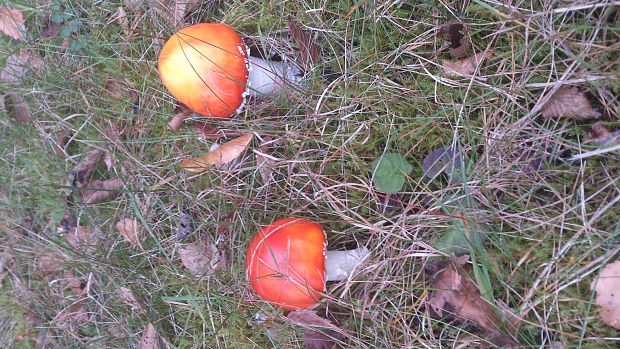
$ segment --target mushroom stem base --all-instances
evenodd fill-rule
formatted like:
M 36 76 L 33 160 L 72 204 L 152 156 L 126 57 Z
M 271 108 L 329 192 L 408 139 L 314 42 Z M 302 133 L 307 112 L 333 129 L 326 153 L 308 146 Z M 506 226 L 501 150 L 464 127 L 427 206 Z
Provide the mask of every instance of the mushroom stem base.
M 338 281 L 346 279 L 357 265 L 366 257 L 371 253 L 366 247 L 361 247 L 353 250 L 343 251 L 326 251 L 325 262 L 325 277 L 326 281 Z
M 298 83 L 301 79 L 300 71 L 294 66 L 287 64 L 283 61 L 268 61 L 260 58 L 249 56 L 250 66 L 248 81 L 248 93 L 254 97 L 261 97 L 265 95 L 269 95 L 277 92 L 282 89 L 286 82 Z

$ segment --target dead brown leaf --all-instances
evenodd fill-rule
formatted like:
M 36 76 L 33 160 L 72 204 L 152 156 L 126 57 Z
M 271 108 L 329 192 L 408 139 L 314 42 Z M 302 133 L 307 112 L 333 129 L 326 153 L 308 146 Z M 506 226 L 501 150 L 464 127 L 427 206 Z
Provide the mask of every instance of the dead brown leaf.
M 68 180 L 66 186 L 82 187 L 86 185 L 88 180 L 94 169 L 99 163 L 101 161 L 103 154 L 103 150 L 99 149 L 93 149 L 82 158 L 68 176 Z
M 135 295 L 132 290 L 126 287 L 120 287 L 118 290 L 118 294 L 120 299 L 126 304 L 131 307 L 133 311 L 142 312 L 146 311 L 145 310 L 142 304 Z
M 103 202 L 112 200 L 120 195 L 120 191 L 123 187 L 122 181 L 118 178 L 114 178 L 106 180 L 100 181 L 95 181 L 91 182 L 81 188 L 88 188 L 88 190 L 82 189 L 80 193 L 82 200 L 85 204 L 91 204 Z
M 329 320 L 321 317 L 312 310 L 304 309 L 299 310 L 291 311 L 286 317 L 290 320 L 298 325 L 305 326 L 309 326 L 317 328 L 322 328 L 334 331 L 344 335 L 347 333 L 334 324 Z
M 76 325 L 83 324 L 89 322 L 90 317 L 83 302 L 77 302 L 72 305 L 69 309 L 63 312 L 57 316 L 57 321 L 62 322 L 69 322 L 69 329 L 70 327 L 72 332 L 76 330 Z
M 51 13 L 48 17 L 47 21 L 47 25 L 41 30 L 40 36 L 44 38 L 49 38 L 58 36 L 62 27 L 62 22 L 55 22 L 51 20 Z
M 2 287 L 2 282 L 8 273 L 13 261 L 13 258 L 7 247 L 2 253 L 1 251 L 0 256 L 0 290 Z
M 595 303 L 602 308 L 601 309 L 599 314 L 604 323 L 619 330 L 620 328 L 620 294 L 618 291 L 620 288 L 620 261 L 616 261 L 605 266 L 599 275 L 599 277 L 593 282 L 591 287 L 596 293 Z
M 319 48 L 314 39 L 303 30 L 297 22 L 297 21 L 293 19 L 289 19 L 288 23 L 289 31 L 293 40 L 297 45 L 302 58 L 302 62 L 307 68 L 311 68 L 312 66 L 316 64 L 319 58 L 320 52 Z
M 443 60 L 442 65 L 446 76 L 451 77 L 467 76 L 471 75 L 475 72 L 477 67 L 481 64 L 483 60 L 492 56 L 493 52 L 491 49 L 487 51 L 479 52 L 470 57 L 457 61 L 453 61 Z
M 65 278 L 66 284 L 77 297 L 81 298 L 85 297 L 87 293 L 86 284 L 85 280 L 83 278 L 74 276 L 74 274 L 70 271 L 66 273 Z
M 269 153 L 271 152 L 271 148 L 269 145 L 269 140 L 265 137 L 266 142 L 262 144 L 254 151 L 256 158 L 256 166 L 258 170 L 261 177 L 263 184 L 268 184 L 273 177 L 273 169 L 276 161 Z
M 180 218 L 179 225 L 176 232 L 177 241 L 181 242 L 183 241 L 192 234 L 194 230 L 193 225 L 193 220 L 191 211 L 187 210 L 180 212 Z
M 501 324 L 491 305 L 482 299 L 479 291 L 476 285 L 471 281 L 469 276 L 462 271 L 462 267 L 470 257 L 467 254 L 456 259 L 453 264 L 438 272 L 433 281 L 432 286 L 434 290 L 429 302 L 434 312 L 441 316 L 445 313 L 455 317 L 471 321 L 488 331 L 496 331 Z
M 540 113 L 547 118 L 573 118 L 579 120 L 594 119 L 598 118 L 602 115 L 592 107 L 590 102 L 586 97 L 584 93 L 579 91 L 576 87 L 563 86 L 558 89 L 542 108 Z
M 201 0 L 146 0 L 146 2 L 150 8 L 154 8 L 159 15 L 176 27 L 183 25 L 185 14 L 195 9 L 200 4 Z
M 254 134 L 248 133 L 233 140 L 223 144 L 214 150 L 209 152 L 202 156 L 192 160 L 183 160 L 180 165 L 180 167 L 190 172 L 201 172 L 207 170 L 209 166 L 226 164 L 236 159 L 245 151 L 252 140 Z
M 55 132 L 53 145 L 55 154 L 60 157 L 64 158 L 65 156 L 65 147 L 67 146 L 70 139 L 70 132 L 65 129 L 66 128 L 62 128 Z
M 124 238 L 128 242 L 136 247 L 142 248 L 140 241 L 144 235 L 144 230 L 141 224 L 135 219 L 126 218 L 119 221 L 116 225 L 116 229 Z
M 470 321 L 487 331 L 489 341 L 496 345 L 508 348 L 519 348 L 523 347 L 506 331 L 507 326 L 500 320 L 491 304 L 482 299 L 479 289 L 471 279 L 470 273 L 465 270 L 469 255 L 464 255 L 454 259 L 449 266 L 438 271 L 432 282 L 433 291 L 429 303 L 434 312 L 441 316 L 448 315 L 457 319 Z
M 331 337 L 324 333 L 320 331 L 309 329 L 305 329 L 303 335 L 303 341 L 307 349 L 332 349 L 336 344 L 336 340 L 340 339 L 338 335 Z
M 8 56 L 4 67 L 0 73 L 0 81 L 7 83 L 19 83 L 28 74 L 32 72 L 36 74 L 40 71 L 43 66 L 43 62 L 36 53 L 32 53 L 26 50 L 21 50 L 19 53 L 15 53 Z
M 175 110 L 175 116 L 170 120 L 168 124 L 171 129 L 176 132 L 177 131 L 181 128 L 183 124 L 185 119 L 186 119 L 192 115 L 193 111 L 186 107 L 182 105 L 179 105 Z
M 313 311 L 306 309 L 291 311 L 287 316 L 287 318 L 296 324 L 305 327 L 303 338 L 306 348 L 313 349 L 329 349 L 333 348 L 337 340 L 343 339 L 347 332 L 341 329 L 330 321 L 321 317 Z M 324 333 L 324 331 L 330 334 Z
M 129 8 L 131 10 L 135 12 L 138 12 L 144 4 L 145 0 L 123 0 L 123 4 Z
M 168 342 L 160 335 L 158 333 L 153 324 L 149 323 L 138 344 L 137 349 L 170 349 Z
M 100 240 L 98 235 L 94 234 L 94 232 L 86 226 L 79 226 L 69 231 L 69 232 L 66 236 L 67 242 L 76 249 L 86 253 L 91 254 L 95 252 Z
M 466 57 L 468 48 L 468 29 L 466 25 L 458 19 L 453 19 L 448 22 L 440 29 L 440 33 L 441 33 L 447 36 L 450 42 L 451 46 L 451 53 L 457 58 L 462 59 Z
M 6 7 L 0 7 L 0 31 L 16 40 L 20 40 L 22 38 L 22 34 L 25 30 L 24 20 L 22 12 L 19 10 Z
M 59 272 L 61 268 L 64 258 L 59 254 L 55 252 L 44 252 L 39 254 L 36 258 L 36 269 L 38 273 L 45 277 L 53 275 Z
M 124 134 L 124 130 L 119 127 L 118 125 L 112 123 L 105 129 L 104 133 L 108 140 L 113 143 L 118 141 L 121 140 Z
M 223 137 L 225 135 L 219 131 L 219 129 L 215 126 L 211 124 L 205 122 L 195 121 L 194 124 L 194 129 L 198 138 L 203 140 L 212 139 L 218 139 Z
M 596 122 L 592 127 L 590 133 L 591 138 L 593 143 L 601 147 L 608 147 L 620 144 L 620 130 L 616 131 L 611 131 L 600 122 Z
M 225 267 L 226 263 L 226 256 L 213 244 L 208 242 L 208 238 L 204 238 L 193 243 L 186 245 L 178 250 L 180 258 L 184 266 L 193 274 L 197 276 L 203 276 L 208 275 L 219 269 Z
M 4 108 L 7 114 L 15 123 L 20 124 L 25 124 L 29 123 L 32 118 L 31 111 L 26 101 L 22 96 L 12 92 L 8 92 L 4 97 Z
M 110 19 L 110 23 L 111 22 L 117 21 L 120 26 L 122 30 L 125 35 L 127 40 L 131 37 L 131 30 L 130 30 L 126 12 L 125 11 L 122 6 L 119 6 L 114 14 Z
M 121 82 L 116 79 L 109 78 L 105 80 L 104 87 L 105 91 L 114 99 L 119 100 L 127 97 L 127 86 Z
M 107 151 L 105 155 L 103 161 L 105 165 L 107 170 L 110 171 L 114 169 L 116 163 L 116 159 L 112 153 L 108 152 Z

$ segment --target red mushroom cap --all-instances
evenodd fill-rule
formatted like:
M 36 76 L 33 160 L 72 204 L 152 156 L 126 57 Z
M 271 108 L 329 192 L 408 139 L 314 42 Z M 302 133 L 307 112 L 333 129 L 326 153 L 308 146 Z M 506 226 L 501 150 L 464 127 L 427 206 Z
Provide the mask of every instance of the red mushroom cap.
M 275 221 L 260 231 L 252 240 L 248 248 L 247 257 L 247 276 L 255 292 L 263 299 L 287 310 L 291 310 L 309 307 L 319 301 L 325 288 L 325 267 L 326 239 L 324 231 L 320 225 L 307 219 L 287 218 Z
M 216 23 L 200 23 L 182 29 L 176 33 L 166 42 L 159 55 L 158 68 L 161 80 L 172 95 L 193 111 L 206 116 L 221 117 L 229 117 L 244 104 L 246 87 L 248 76 L 248 63 L 247 50 L 240 36 L 231 28 L 224 24 Z

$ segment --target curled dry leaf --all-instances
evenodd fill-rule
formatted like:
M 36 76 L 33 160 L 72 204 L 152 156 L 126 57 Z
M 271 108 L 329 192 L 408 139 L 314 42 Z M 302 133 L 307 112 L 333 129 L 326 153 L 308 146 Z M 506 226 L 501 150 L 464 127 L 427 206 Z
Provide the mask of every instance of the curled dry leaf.
M 451 49 L 451 53 L 457 58 L 461 59 L 466 57 L 468 48 L 468 29 L 466 25 L 458 19 L 451 20 L 443 26 L 440 31 L 443 35 L 447 36 L 450 42 Z
M 440 147 L 442 148 L 435 149 L 424 158 L 422 163 L 423 173 L 424 176 L 432 179 L 441 173 L 444 172 L 449 175 L 460 169 L 460 152 L 455 151 L 452 147 L 448 148 Z
M 78 302 L 73 304 L 70 308 L 65 310 L 61 313 L 57 315 L 57 321 L 61 323 L 69 322 L 69 331 L 76 331 L 77 329 L 75 325 L 83 324 L 89 322 L 90 317 L 83 302 Z
M 434 290 L 429 302 L 434 312 L 441 316 L 445 314 L 449 314 L 457 318 L 465 319 L 474 322 L 487 331 L 497 331 L 500 322 L 490 304 L 483 300 L 477 286 L 471 281 L 468 275 L 463 272 L 462 267 L 469 258 L 468 254 L 455 259 L 454 263 L 446 268 L 438 272 L 433 281 L 432 286 Z
M 111 22 L 117 21 L 120 26 L 124 34 L 126 35 L 127 39 L 131 36 L 131 30 L 129 29 L 129 25 L 126 12 L 125 11 L 122 6 L 119 6 L 116 11 L 112 16 L 110 19 L 110 23 Z
M 22 34 L 25 30 L 24 20 L 22 12 L 19 10 L 6 7 L 0 7 L 0 31 L 16 40 L 20 40 L 22 38 Z
M 61 268 L 64 258 L 59 254 L 55 252 L 47 251 L 39 254 L 36 258 L 36 269 L 39 274 L 44 277 L 53 275 L 59 272 Z
M 74 248 L 78 250 L 86 253 L 91 254 L 95 252 L 99 243 L 99 237 L 90 229 L 86 226 L 79 226 L 72 229 L 66 236 L 67 242 Z
M 191 235 L 194 229 L 193 226 L 193 219 L 191 211 L 185 210 L 180 212 L 180 219 L 176 234 L 177 238 L 177 241 L 181 242 L 185 240 L 189 236 Z
M 80 277 L 77 277 L 70 271 L 65 274 L 65 280 L 66 284 L 77 297 L 81 298 L 86 296 L 87 292 L 86 283 L 84 279 Z
M 55 154 L 60 157 L 63 158 L 65 157 L 65 149 L 70 139 L 70 132 L 65 129 L 66 128 L 62 128 L 55 132 L 54 137 L 54 141 L 53 146 Z
M 611 131 L 600 122 L 597 122 L 592 126 L 590 134 L 593 143 L 601 147 L 608 147 L 620 144 L 620 130 L 616 131 Z
M 154 8 L 160 16 L 175 26 L 183 26 L 185 14 L 193 10 L 200 4 L 201 0 L 146 0 L 149 7 Z
M 616 262 L 608 264 L 601 272 L 598 278 L 593 282 L 591 287 L 596 293 L 595 303 L 602 308 L 601 309 L 599 314 L 604 323 L 619 330 L 620 328 L 620 292 L 617 290 L 620 290 L 620 261 L 616 261 Z
M 168 124 L 171 129 L 176 132 L 177 131 L 182 127 L 184 120 L 191 116 L 193 112 L 188 108 L 183 106 L 179 106 L 178 108 L 175 108 L 176 113 L 174 117 L 170 120 Z
M 202 156 L 192 160 L 182 160 L 180 167 L 190 172 L 201 172 L 207 170 L 209 166 L 216 166 L 226 164 L 238 158 L 247 148 L 253 137 L 253 133 L 248 133 L 233 140 L 223 144 L 214 150 L 209 152 Z
M 24 50 L 23 50 L 18 53 L 11 54 L 7 59 L 4 67 L 0 73 L 0 81 L 7 83 L 19 83 L 29 72 L 38 73 L 43 66 L 43 61 L 34 53 Z
M 116 225 L 116 229 L 124 238 L 128 242 L 136 247 L 141 247 L 140 241 L 144 235 L 144 231 L 141 224 L 137 220 L 133 219 L 126 218 L 119 221 Z
M 208 242 L 208 239 L 204 238 L 191 244 L 189 244 L 179 249 L 179 256 L 184 266 L 197 276 L 203 276 L 208 275 L 219 269 L 225 267 L 226 263 L 226 257 L 215 245 Z
M 114 99 L 119 100 L 127 97 L 128 87 L 124 84 L 116 79 L 108 78 L 105 81 L 104 88 L 107 93 Z
M 13 258 L 7 247 L 3 252 L 0 253 L 0 290 L 2 287 L 2 282 L 8 273 L 13 260 Z
M 145 310 L 141 303 L 135 295 L 129 288 L 125 287 L 120 287 L 117 292 L 121 301 L 131 307 L 133 311 L 142 312 Z
M 268 137 L 265 137 L 266 142 L 262 144 L 254 151 L 256 158 L 256 166 L 258 170 L 262 180 L 263 184 L 268 184 L 273 177 L 273 168 L 277 160 L 270 156 L 271 151 L 271 147 L 269 145 L 269 141 Z
M 206 122 L 194 121 L 194 129 L 196 134 L 199 139 L 203 140 L 212 139 L 216 139 L 220 138 L 224 136 L 217 127 Z
M 32 118 L 31 111 L 27 103 L 24 98 L 20 95 L 12 92 L 8 92 L 4 97 L 4 108 L 7 114 L 15 123 L 20 124 L 25 124 L 29 123 Z
M 112 171 L 114 168 L 116 163 L 116 159 L 114 155 L 112 153 L 108 152 L 107 151 L 105 155 L 103 161 L 108 171 Z
M 103 151 L 99 149 L 95 149 L 87 153 L 85 157 L 81 159 L 75 167 L 68 176 L 68 180 L 65 186 L 70 186 L 81 187 L 85 186 L 92 172 L 101 160 L 103 155 Z
M 443 60 L 442 65 L 446 76 L 451 77 L 466 76 L 471 75 L 475 72 L 477 67 L 481 64 L 483 60 L 492 56 L 493 52 L 491 49 L 487 51 L 477 53 L 470 57 L 457 61 L 453 61 Z
M 85 204 L 93 204 L 112 200 L 120 195 L 120 191 L 123 187 L 123 184 L 121 180 L 117 178 L 113 178 L 107 180 L 90 182 L 82 188 L 88 188 L 88 190 L 82 189 L 80 192 L 82 200 Z
M 303 336 L 303 341 L 307 349 L 332 349 L 336 346 L 336 341 L 342 339 L 342 336 L 336 333 L 328 335 L 320 331 L 309 329 L 305 329 Z M 328 332 L 333 332 L 332 330 Z
M 160 335 L 158 333 L 153 324 L 149 323 L 138 344 L 137 349 L 170 349 L 168 342 Z
M 343 338 L 345 336 L 346 332 L 328 320 L 321 317 L 313 311 L 306 309 L 291 311 L 286 317 L 298 325 L 305 327 L 303 338 L 306 348 L 313 349 L 330 349 L 334 347 L 336 341 Z
M 321 317 L 312 310 L 304 309 L 299 310 L 291 311 L 286 317 L 290 320 L 298 325 L 304 326 L 308 326 L 318 328 L 322 328 L 334 331 L 344 335 L 347 333 L 334 324 L 329 320 Z
M 573 118 L 579 120 L 594 119 L 598 118 L 602 115 L 592 107 L 590 102 L 586 97 L 584 93 L 580 91 L 575 87 L 565 86 L 561 86 L 550 98 L 540 111 L 544 118 Z

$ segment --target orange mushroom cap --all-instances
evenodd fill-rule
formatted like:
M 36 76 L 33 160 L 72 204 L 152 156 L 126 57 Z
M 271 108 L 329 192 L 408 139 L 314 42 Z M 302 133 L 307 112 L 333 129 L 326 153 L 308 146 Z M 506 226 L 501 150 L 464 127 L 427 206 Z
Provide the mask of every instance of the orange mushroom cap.
M 288 218 L 277 220 L 263 229 L 252 239 L 247 252 L 247 276 L 253 289 L 263 299 L 286 310 L 291 310 L 310 307 L 321 299 L 321 294 L 325 288 L 325 267 L 326 239 L 324 231 L 320 225 L 307 219 Z
M 181 29 L 170 38 L 163 47 L 159 56 L 158 67 L 160 77 L 166 87 L 174 97 L 193 111 L 202 115 L 217 117 L 229 117 L 243 105 L 246 94 L 246 87 L 248 76 L 248 63 L 247 50 L 240 36 L 229 26 L 219 23 L 201 23 Z

